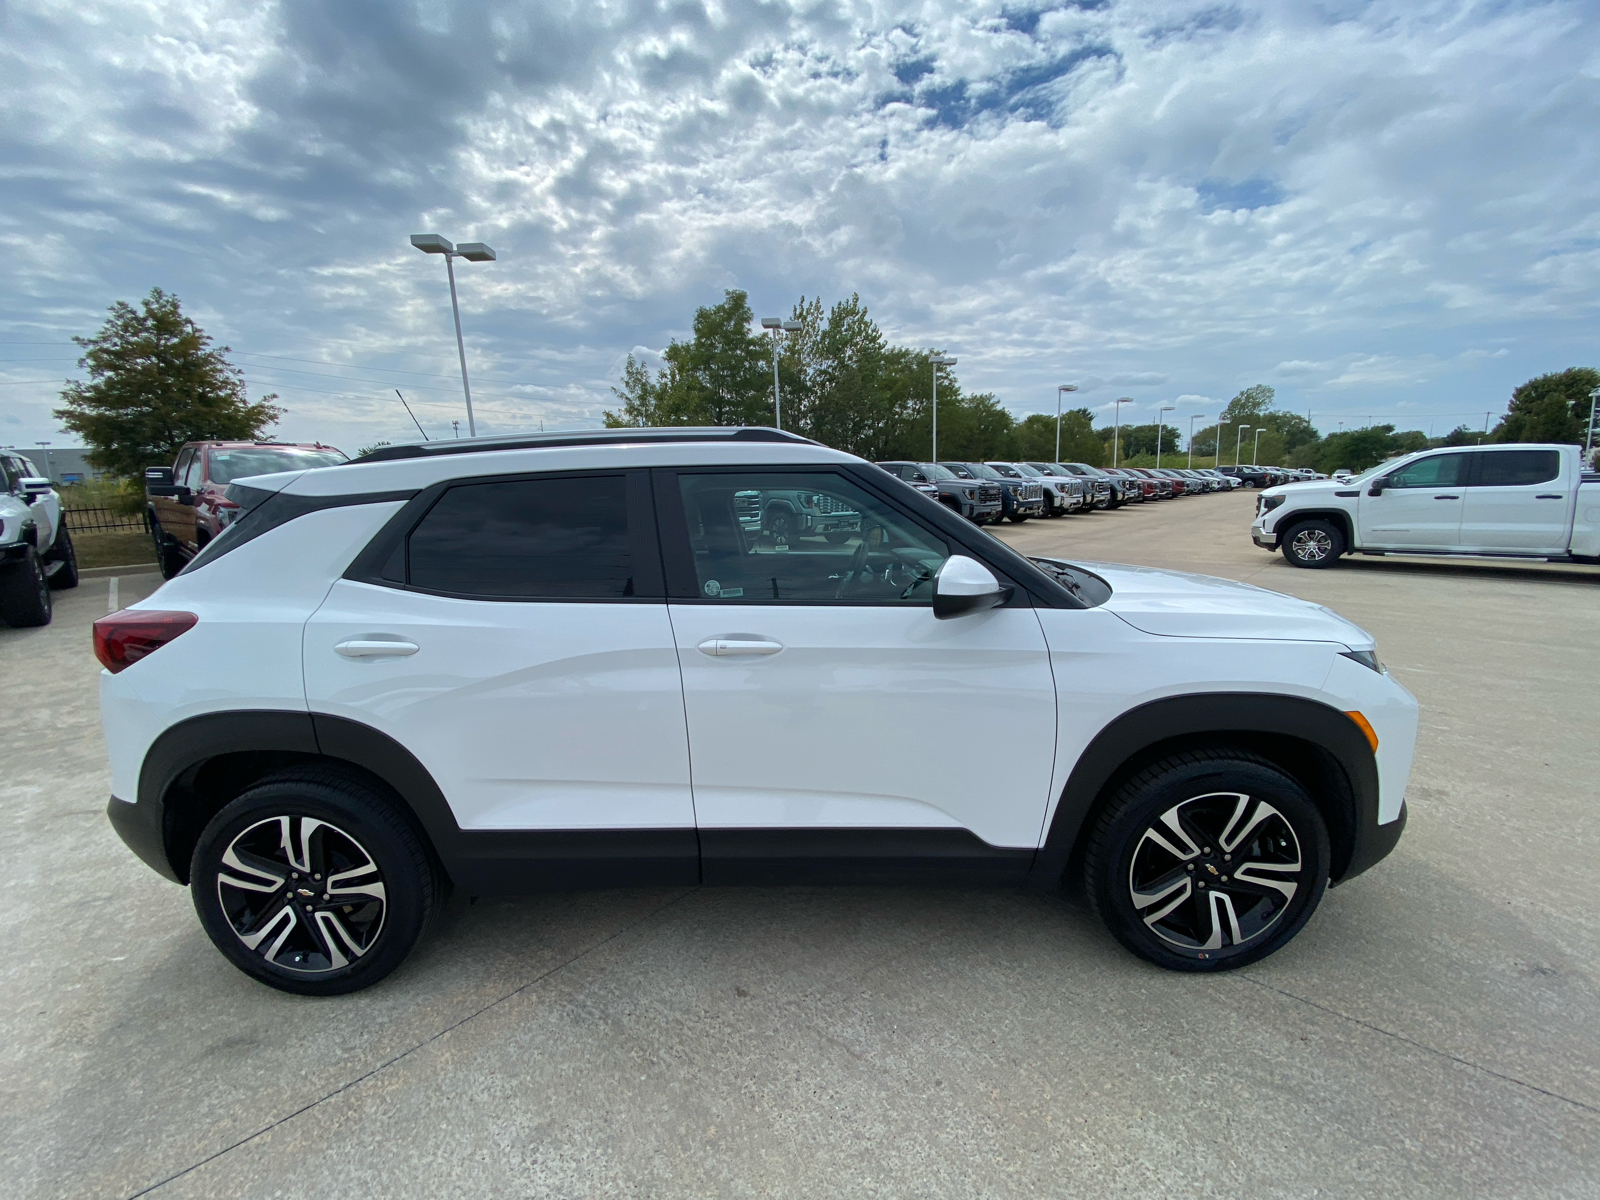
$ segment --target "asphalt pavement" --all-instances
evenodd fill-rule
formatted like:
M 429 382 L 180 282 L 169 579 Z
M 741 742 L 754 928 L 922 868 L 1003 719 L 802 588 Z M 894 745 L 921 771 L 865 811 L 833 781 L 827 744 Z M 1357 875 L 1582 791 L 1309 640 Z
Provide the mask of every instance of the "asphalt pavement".
M 108 787 L 88 626 L 111 602 L 106 578 L 60 595 L 52 627 L 0 631 L 0 805 L 9 829 L 0 853 L 5 919 L 0 924 L 0 1192 L 17 1197 L 989 1196 L 1600 1196 L 1599 745 L 1600 570 L 1356 560 L 1326 572 L 1297 571 L 1248 542 L 1249 494 L 1205 496 L 1006 528 L 1000 534 L 1028 553 L 1159 565 L 1240 579 L 1321 602 L 1374 632 L 1386 664 L 1423 704 L 1408 831 L 1391 858 L 1332 892 L 1298 940 L 1266 962 L 1216 978 L 1168 975 L 1125 954 L 1083 910 L 1058 897 L 1005 890 L 702 888 L 455 901 L 433 936 L 385 984 L 349 998 L 297 999 L 257 985 L 227 965 L 201 933 L 185 891 L 156 877 L 122 846 L 103 817 Z M 155 576 L 118 577 L 118 603 L 150 594 Z

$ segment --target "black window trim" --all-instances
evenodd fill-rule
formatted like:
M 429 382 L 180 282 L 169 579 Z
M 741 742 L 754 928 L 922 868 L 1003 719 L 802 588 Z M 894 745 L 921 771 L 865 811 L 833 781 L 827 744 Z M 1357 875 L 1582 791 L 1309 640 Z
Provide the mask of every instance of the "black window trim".
M 760 473 L 842 475 L 912 522 L 950 544 L 953 553 L 961 553 L 986 565 L 1013 594 L 1005 607 L 1042 607 L 1080 609 L 1091 607 L 1026 558 L 932 498 L 903 485 L 903 481 L 874 464 L 833 463 L 821 464 L 748 463 L 651 468 L 667 595 L 671 604 L 698 604 L 727 607 L 729 602 L 701 596 L 678 479 L 679 474 L 749 474 Z M 749 598 L 744 604 L 784 607 L 891 607 L 871 600 L 779 600 Z
M 416 492 L 354 559 L 342 578 L 394 590 L 457 599 L 497 603 L 532 604 L 614 604 L 663 603 L 666 598 L 660 542 L 647 468 L 611 467 L 556 471 L 534 471 L 458 477 L 441 481 Z M 454 486 L 622 476 L 626 482 L 626 509 L 634 567 L 634 595 L 611 597 L 532 597 L 492 595 L 427 588 L 384 577 L 382 573 L 395 549 L 407 539 L 443 494 Z

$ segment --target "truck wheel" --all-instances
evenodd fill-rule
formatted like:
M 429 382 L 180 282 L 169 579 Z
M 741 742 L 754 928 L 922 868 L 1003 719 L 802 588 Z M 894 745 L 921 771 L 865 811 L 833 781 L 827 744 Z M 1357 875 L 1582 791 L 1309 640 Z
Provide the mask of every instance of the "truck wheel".
M 1301 786 L 1278 768 L 1245 752 L 1222 750 L 1180 753 L 1146 768 L 1124 784 L 1096 820 L 1083 863 L 1088 899 L 1116 939 L 1138 956 L 1170 970 L 1203 972 L 1233 969 L 1260 960 L 1289 942 L 1308 921 L 1326 889 L 1330 860 L 1329 838 L 1320 812 Z
M 224 807 L 204 828 L 191 859 L 190 889 L 202 926 L 223 955 L 245 974 L 278 990 L 305 995 L 337 995 L 359 990 L 387 977 L 407 955 L 441 905 L 446 886 L 417 835 L 398 813 L 364 785 L 323 768 L 300 768 L 260 782 Z
M 157 565 L 163 578 L 170 580 L 180 572 L 183 566 L 182 557 L 176 546 L 162 528 L 158 519 L 151 513 L 148 518 L 154 544 Z
M 1280 536 L 1283 556 L 1290 565 L 1310 569 L 1321 569 L 1333 566 L 1346 549 L 1344 534 L 1338 526 L 1327 520 L 1313 519 L 1293 526 Z
M 14 627 L 37 627 L 49 624 L 52 617 L 52 597 L 41 561 L 36 551 L 30 546 L 22 559 L 0 566 L 0 619 Z
M 73 544 L 64 519 L 54 544 L 46 556 L 47 561 L 61 564 L 48 577 L 49 588 L 60 590 L 75 588 L 79 582 L 78 567 Z
M 1029 519 L 1028 515 L 1020 513 L 1012 513 L 1007 518 L 1010 522 L 1018 524 L 1025 522 Z

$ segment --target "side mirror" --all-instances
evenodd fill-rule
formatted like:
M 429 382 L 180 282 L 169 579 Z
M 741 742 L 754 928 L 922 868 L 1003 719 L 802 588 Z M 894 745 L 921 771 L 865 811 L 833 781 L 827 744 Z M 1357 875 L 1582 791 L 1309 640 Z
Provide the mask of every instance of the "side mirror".
M 945 561 L 935 576 L 932 601 L 933 615 L 938 619 L 947 619 L 989 609 L 1004 603 L 1010 597 L 1011 589 L 1003 588 L 991 571 L 974 559 L 956 554 Z
M 31 500 L 51 491 L 53 486 L 50 480 L 44 477 L 29 476 L 20 478 L 18 485 L 22 493 Z
M 176 494 L 173 468 L 166 466 L 146 467 L 144 474 L 147 496 L 172 496 Z
M 1368 496 L 1378 496 L 1382 494 L 1387 483 L 1386 477 L 1380 477 L 1372 482 L 1368 491 Z

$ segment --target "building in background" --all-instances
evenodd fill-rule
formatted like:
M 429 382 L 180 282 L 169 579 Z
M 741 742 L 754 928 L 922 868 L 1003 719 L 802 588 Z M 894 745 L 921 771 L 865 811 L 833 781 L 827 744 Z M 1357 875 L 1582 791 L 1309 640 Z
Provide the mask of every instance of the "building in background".
M 57 485 L 80 483 L 99 477 L 102 473 L 89 465 L 87 458 L 89 451 L 82 447 L 43 447 L 36 445 L 4 447 L 23 455 Z

